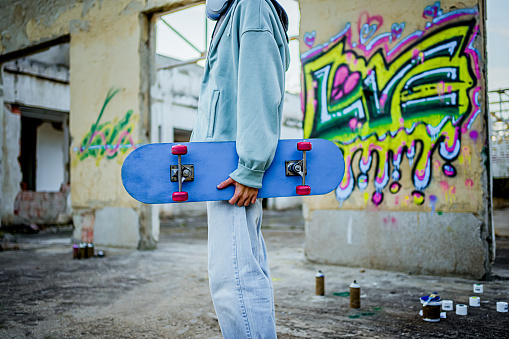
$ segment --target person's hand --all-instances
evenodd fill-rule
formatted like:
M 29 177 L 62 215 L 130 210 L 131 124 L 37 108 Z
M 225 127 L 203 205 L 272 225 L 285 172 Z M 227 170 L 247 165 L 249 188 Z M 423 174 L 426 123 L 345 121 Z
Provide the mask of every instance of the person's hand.
M 236 204 L 239 206 L 247 206 L 250 204 L 255 203 L 257 196 L 258 192 L 258 188 L 253 188 L 239 183 L 229 177 L 229 178 L 218 185 L 217 186 L 218 189 L 223 189 L 233 184 L 235 187 L 235 192 L 233 196 L 228 202 L 233 205 Z

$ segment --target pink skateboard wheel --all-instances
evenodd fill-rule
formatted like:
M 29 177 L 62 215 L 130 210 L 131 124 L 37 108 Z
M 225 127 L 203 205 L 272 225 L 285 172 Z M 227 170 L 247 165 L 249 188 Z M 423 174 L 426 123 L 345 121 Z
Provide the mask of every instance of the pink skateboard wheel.
M 183 155 L 187 154 L 187 146 L 183 145 L 176 145 L 172 146 L 172 154 L 175 155 Z
M 296 187 L 296 193 L 299 195 L 309 195 L 311 193 L 311 189 L 310 186 L 305 185 L 300 185 Z
M 310 151 L 312 149 L 312 145 L 311 142 L 298 142 L 297 145 L 297 149 L 300 151 Z
M 172 200 L 176 202 L 180 202 L 187 201 L 188 199 L 188 193 L 186 192 L 174 192 L 172 195 Z

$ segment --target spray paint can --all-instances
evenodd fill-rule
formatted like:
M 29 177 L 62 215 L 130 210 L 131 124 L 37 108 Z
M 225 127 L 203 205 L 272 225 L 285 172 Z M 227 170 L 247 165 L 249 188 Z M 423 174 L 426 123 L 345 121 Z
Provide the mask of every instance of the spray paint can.
M 360 285 L 354 279 L 354 281 L 350 286 L 350 308 L 355 309 L 360 309 L 361 304 L 360 297 Z
M 87 258 L 86 253 L 86 244 L 84 243 L 80 243 L 79 248 L 79 252 L 78 259 L 83 259 Z
M 77 244 L 73 244 L 73 259 L 78 259 L 79 253 L 79 248 Z
M 90 258 L 94 257 L 94 247 L 93 243 L 89 243 L 87 246 L 87 256 Z
M 324 284 L 324 275 L 321 271 L 318 271 L 317 275 L 316 273 L 316 295 L 324 296 L 325 295 Z

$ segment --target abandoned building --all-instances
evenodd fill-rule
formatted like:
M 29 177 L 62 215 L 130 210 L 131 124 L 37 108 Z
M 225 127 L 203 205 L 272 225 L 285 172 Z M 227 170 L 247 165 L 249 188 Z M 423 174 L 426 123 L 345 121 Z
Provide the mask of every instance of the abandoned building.
M 301 96 L 287 95 L 287 138 L 322 138 L 334 141 L 343 152 L 346 165 L 343 181 L 330 195 L 303 198 L 303 210 L 306 221 L 306 256 L 313 261 L 427 274 L 439 274 L 481 278 L 489 274 L 496 249 L 491 215 L 492 191 L 488 104 L 486 80 L 486 1 L 360 0 L 345 7 L 343 1 L 300 0 L 300 28 Z M 119 171 L 128 153 L 143 144 L 187 140 L 194 121 L 201 68 L 193 62 L 182 62 L 156 54 L 156 23 L 163 15 L 203 3 L 198 1 L 152 0 L 13 1 L 0 6 L 0 72 L 1 136 L 2 223 L 54 220 L 74 223 L 76 238 L 91 233 L 96 244 L 154 250 L 158 242 L 160 214 L 191 213 L 200 207 L 146 205 L 133 200 L 123 189 Z M 295 203 L 282 200 L 270 204 L 283 207 Z

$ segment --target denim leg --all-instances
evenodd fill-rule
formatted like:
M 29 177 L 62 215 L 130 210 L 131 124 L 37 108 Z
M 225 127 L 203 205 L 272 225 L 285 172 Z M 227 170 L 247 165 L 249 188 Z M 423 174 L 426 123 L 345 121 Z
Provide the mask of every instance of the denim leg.
M 232 206 L 227 201 L 213 202 L 208 202 L 207 206 L 208 216 L 208 258 L 209 282 L 212 298 L 223 336 L 227 338 L 276 338 L 273 290 L 265 245 L 261 231 L 262 213 L 261 201 L 257 200 L 255 204 L 245 207 Z

